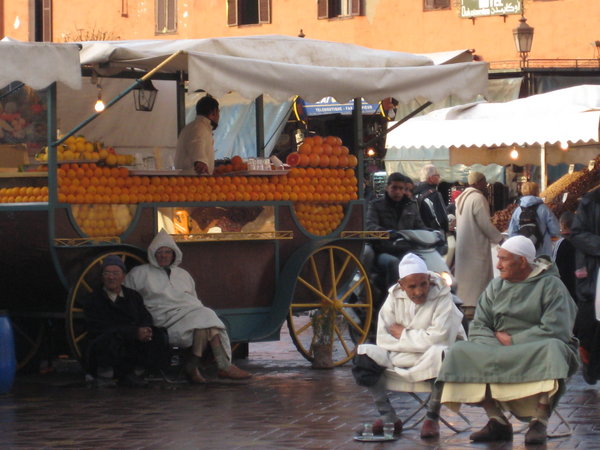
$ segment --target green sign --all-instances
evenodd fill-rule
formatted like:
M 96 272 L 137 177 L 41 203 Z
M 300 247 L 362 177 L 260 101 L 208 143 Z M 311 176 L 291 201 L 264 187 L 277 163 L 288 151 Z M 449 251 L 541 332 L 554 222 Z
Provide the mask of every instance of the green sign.
M 522 0 L 461 0 L 461 17 L 465 18 L 469 18 L 485 16 L 497 15 L 520 14 L 522 9 Z

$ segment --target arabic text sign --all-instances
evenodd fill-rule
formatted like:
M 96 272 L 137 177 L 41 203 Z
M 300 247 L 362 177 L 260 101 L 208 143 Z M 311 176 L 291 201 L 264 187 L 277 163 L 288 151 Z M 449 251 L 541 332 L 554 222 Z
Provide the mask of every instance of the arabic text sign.
M 470 18 L 475 17 L 497 15 L 520 14 L 522 10 L 522 0 L 461 0 L 461 17 Z

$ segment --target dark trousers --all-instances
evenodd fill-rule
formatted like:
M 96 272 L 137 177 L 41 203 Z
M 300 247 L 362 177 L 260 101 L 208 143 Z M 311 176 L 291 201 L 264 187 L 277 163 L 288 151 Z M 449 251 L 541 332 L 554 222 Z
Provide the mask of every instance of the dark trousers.
M 596 319 L 594 302 L 578 302 L 578 310 L 575 323 L 575 334 L 580 342 L 580 346 L 588 352 L 590 357 L 588 368 L 588 372 L 590 376 L 596 379 L 600 379 L 600 324 Z
M 136 368 L 143 368 L 149 370 L 159 370 L 167 367 L 170 360 L 170 349 L 166 329 L 153 327 L 153 336 L 150 342 L 141 342 L 136 339 L 127 339 L 117 332 L 110 332 L 99 335 L 91 341 L 86 353 L 87 369 L 92 375 L 96 376 L 98 367 L 113 367 L 115 378 L 119 378 L 132 372 Z

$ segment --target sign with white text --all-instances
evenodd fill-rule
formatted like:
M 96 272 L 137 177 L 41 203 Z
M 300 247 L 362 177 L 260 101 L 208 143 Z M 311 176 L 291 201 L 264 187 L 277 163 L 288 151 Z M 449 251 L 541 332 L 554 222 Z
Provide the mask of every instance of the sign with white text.
M 516 14 L 521 14 L 522 8 L 522 0 L 461 0 L 461 17 L 466 18 L 471 18 L 485 16 Z

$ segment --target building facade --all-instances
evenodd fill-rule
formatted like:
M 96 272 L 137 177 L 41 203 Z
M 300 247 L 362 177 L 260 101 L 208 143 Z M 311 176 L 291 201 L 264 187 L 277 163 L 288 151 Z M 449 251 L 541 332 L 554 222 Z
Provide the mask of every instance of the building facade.
M 374 48 L 423 53 L 469 48 L 493 66 L 516 64 L 519 59 L 513 39 L 513 29 L 518 26 L 523 7 L 528 23 L 536 29 L 529 59 L 534 60 L 572 60 L 560 63 L 571 68 L 579 64 L 573 60 L 587 60 L 588 65 L 600 60 L 600 2 L 587 0 L 199 0 L 107 0 L 102 2 L 86 0 L 0 0 L 0 34 L 21 40 L 42 40 L 60 42 L 77 40 L 180 39 L 269 34 L 302 35 L 311 38 L 354 43 Z

